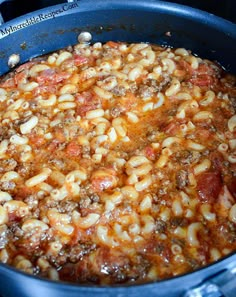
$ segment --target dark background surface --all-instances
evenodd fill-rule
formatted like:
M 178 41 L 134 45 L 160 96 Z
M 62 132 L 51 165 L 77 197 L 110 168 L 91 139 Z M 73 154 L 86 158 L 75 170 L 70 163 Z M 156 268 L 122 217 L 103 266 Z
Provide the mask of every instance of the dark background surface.
M 173 2 L 182 4 L 201 9 L 222 17 L 236 23 L 236 0 L 168 0 L 169 2 Z M 8 0 L 0 5 L 0 10 L 2 13 L 4 20 L 7 21 L 11 19 L 29 12 L 34 11 L 41 8 L 66 2 L 66 0 L 39 0 L 35 1 L 31 0 Z M 96 2 L 96 0 L 93 1 Z M 145 0 L 143 1 L 149 1 Z

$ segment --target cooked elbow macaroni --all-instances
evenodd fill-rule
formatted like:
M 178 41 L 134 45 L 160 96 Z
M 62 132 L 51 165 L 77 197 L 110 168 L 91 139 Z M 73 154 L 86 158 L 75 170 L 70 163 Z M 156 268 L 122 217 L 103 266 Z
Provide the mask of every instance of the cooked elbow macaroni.
M 12 265 L 18 269 L 52 279 L 80 283 L 93 283 L 105 285 L 119 283 L 143 283 L 167 278 L 196 269 L 217 260 L 236 249 L 236 149 L 235 76 L 227 74 L 216 64 L 195 56 L 184 48 L 172 49 L 144 43 L 129 44 L 110 41 L 104 44 L 79 44 L 22 65 L 0 79 L 0 261 Z

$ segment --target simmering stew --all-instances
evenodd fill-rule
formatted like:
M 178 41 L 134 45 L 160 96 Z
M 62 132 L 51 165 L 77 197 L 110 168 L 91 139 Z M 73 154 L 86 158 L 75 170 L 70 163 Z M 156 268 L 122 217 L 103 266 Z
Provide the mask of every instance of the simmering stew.
M 79 44 L 33 60 L 18 67 L 0 79 L 0 261 L 23 271 L 52 279 L 80 283 L 100 284 L 141 283 L 163 279 L 189 272 L 213 262 L 236 251 L 236 77 L 227 73 L 217 64 L 193 55 L 184 48 L 173 49 L 144 43 L 129 44 L 110 41 L 104 44 Z

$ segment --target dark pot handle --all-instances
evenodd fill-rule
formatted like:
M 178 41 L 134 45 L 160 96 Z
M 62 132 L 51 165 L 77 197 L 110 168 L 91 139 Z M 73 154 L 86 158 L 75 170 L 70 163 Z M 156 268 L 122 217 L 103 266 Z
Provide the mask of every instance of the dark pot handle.
M 224 270 L 210 278 L 205 281 L 198 286 L 187 291 L 184 297 L 235 297 L 236 295 L 236 265 L 232 269 Z

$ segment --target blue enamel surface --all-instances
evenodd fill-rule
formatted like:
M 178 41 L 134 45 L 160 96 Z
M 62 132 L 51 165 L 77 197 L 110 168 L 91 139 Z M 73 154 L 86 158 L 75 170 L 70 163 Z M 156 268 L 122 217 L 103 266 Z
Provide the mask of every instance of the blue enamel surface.
M 188 7 L 171 3 L 156 1 L 122 0 L 83 0 L 72 4 L 59 5 L 28 14 L 7 23 L 0 27 L 0 75 L 8 71 L 7 61 L 9 56 L 14 53 L 20 54 L 22 63 L 33 57 L 59 49 L 77 42 L 77 37 L 80 32 L 86 30 L 92 33 L 94 42 L 99 41 L 115 40 L 131 42 L 140 41 L 155 43 L 177 47 L 186 47 L 202 57 L 219 61 L 227 70 L 236 73 L 236 25 L 213 15 Z M 236 255 L 231 256 L 208 267 L 187 275 L 159 282 L 139 286 L 119 287 L 94 287 L 78 286 L 52 282 L 24 274 L 4 265 L 0 265 L 0 295 L 8 297 L 40 297 L 44 296 L 57 297 L 99 296 L 106 297 L 141 296 L 145 297 L 160 296 L 182 296 L 186 289 L 200 283 L 206 278 L 230 266 L 236 262 Z M 167 36 L 165 32 L 170 32 L 172 36 Z
M 236 59 L 234 58 L 236 51 L 236 25 L 230 22 L 205 12 L 177 4 L 159 1 L 119 0 L 84 0 L 74 3 L 54 6 L 20 17 L 9 22 L 0 27 L 0 75 L 8 71 L 7 61 L 10 54 L 15 53 L 20 54 L 22 63 L 33 57 L 76 43 L 78 32 L 85 30 L 89 30 L 93 35 L 93 41 L 105 41 L 109 40 L 132 41 L 143 41 L 168 45 L 175 47 L 184 47 L 190 49 L 195 53 L 201 56 L 209 59 L 216 60 L 220 63 L 229 71 L 236 73 Z M 168 31 L 172 33 L 170 37 L 165 34 Z M 53 15 L 55 13 L 55 18 L 48 18 Z

